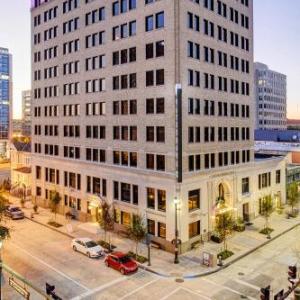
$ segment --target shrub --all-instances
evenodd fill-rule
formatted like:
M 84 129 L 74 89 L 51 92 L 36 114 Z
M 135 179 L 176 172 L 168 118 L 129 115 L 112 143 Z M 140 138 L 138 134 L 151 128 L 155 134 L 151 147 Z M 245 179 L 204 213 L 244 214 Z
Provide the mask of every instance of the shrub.
M 222 243 L 223 241 L 219 234 L 215 232 L 211 235 L 211 240 L 214 242 L 218 243 Z
M 272 228 L 267 227 L 263 229 L 258 232 L 265 235 L 267 235 L 274 231 Z
M 220 257 L 221 255 L 222 260 L 225 260 L 235 254 L 231 251 L 229 250 L 224 250 L 220 252 L 220 254 L 219 252 L 217 256 Z
M 97 243 L 104 248 L 108 250 L 112 250 L 116 248 L 116 246 L 108 243 L 109 242 L 107 242 L 103 240 L 99 240 Z
M 144 263 L 148 261 L 149 260 L 145 257 L 140 255 L 136 255 L 134 252 L 130 251 L 126 254 L 130 257 L 134 259 L 138 262 L 140 263 Z
M 49 220 L 48 225 L 52 226 L 56 228 L 58 228 L 64 226 L 54 221 L 50 221 Z
M 236 225 L 235 223 L 234 230 L 238 232 L 242 232 L 245 231 L 245 225 L 243 222 L 242 224 L 238 223 Z

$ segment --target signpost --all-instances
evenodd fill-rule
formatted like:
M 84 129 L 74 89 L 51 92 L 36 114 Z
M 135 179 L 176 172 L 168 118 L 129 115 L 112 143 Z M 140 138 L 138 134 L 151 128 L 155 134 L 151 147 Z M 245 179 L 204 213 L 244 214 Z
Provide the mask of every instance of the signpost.
M 23 297 L 24 299 L 29 300 L 30 298 L 30 293 L 23 287 L 18 283 L 15 281 L 13 277 L 9 277 L 9 285 Z
M 208 267 L 212 267 L 213 265 L 213 255 L 207 252 L 203 252 L 203 260 L 202 264 Z

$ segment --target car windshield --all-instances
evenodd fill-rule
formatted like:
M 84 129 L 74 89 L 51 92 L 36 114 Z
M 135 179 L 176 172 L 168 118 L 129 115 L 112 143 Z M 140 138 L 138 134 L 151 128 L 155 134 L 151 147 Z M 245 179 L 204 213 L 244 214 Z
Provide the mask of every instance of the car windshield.
M 90 248 L 95 247 L 98 245 L 93 241 L 89 241 L 85 243 L 87 248 Z
M 120 263 L 124 263 L 123 264 L 127 263 L 131 261 L 131 258 L 128 256 L 124 256 L 119 258 Z

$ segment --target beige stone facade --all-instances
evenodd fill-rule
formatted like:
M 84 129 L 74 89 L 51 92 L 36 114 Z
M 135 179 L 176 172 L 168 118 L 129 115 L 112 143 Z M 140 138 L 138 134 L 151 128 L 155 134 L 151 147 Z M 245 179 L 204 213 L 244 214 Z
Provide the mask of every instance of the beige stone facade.
M 211 231 L 214 206 L 219 185 L 223 182 L 232 206 L 236 208 L 238 214 L 242 214 L 242 204 L 249 201 L 249 214 L 258 215 L 257 202 L 260 194 L 267 192 L 277 193 L 283 185 L 284 175 L 280 184 L 273 183 L 276 170 L 285 171 L 281 160 L 276 160 L 260 163 L 254 160 L 253 136 L 254 118 L 252 1 L 222 1 L 219 8 L 217 1 L 166 0 L 156 1 L 114 1 L 126 5 L 127 11 L 114 16 L 112 1 L 64 1 L 52 0 L 32 8 L 32 77 L 33 187 L 32 192 L 41 205 L 46 205 L 52 190 L 59 191 L 63 199 L 60 210 L 63 214 L 71 210 L 80 220 L 95 221 L 100 199 L 106 199 L 115 206 L 115 222 L 121 226 L 129 225 L 131 213 L 141 213 L 147 221 L 152 238 L 169 250 L 174 249 L 170 242 L 174 239 L 175 221 L 174 197 L 180 199 L 179 221 L 179 234 L 183 243 L 182 250 L 188 249 L 193 241 L 201 238 L 201 234 Z M 266 190 L 257 192 L 257 174 L 272 171 L 272 185 Z M 251 189 L 248 195 L 240 196 L 241 178 L 249 171 Z M 65 22 L 77 19 L 78 29 L 64 35 Z M 64 54 L 65 44 L 78 39 L 78 51 Z M 105 55 L 101 65 L 96 58 L 94 65 L 103 67 L 87 71 L 90 66 L 86 59 Z M 94 20 L 99 20 L 105 10 L 105 20 L 88 25 L 94 10 Z M 56 37 L 48 39 L 49 29 L 57 26 Z M 49 49 L 57 46 L 57 55 L 49 59 Z M 71 84 L 71 95 L 64 95 L 65 84 Z M 90 43 L 98 43 L 101 33 L 103 44 L 90 48 Z M 69 126 L 80 126 L 79 137 L 75 137 L 76 127 L 70 130 Z M 63 64 L 78 62 L 71 66 L 71 75 Z M 49 68 L 57 67 L 54 75 L 49 79 Z M 132 107 L 121 100 L 136 100 Z M 89 103 L 105 102 L 90 109 Z M 91 85 L 88 80 L 104 79 Z M 103 150 L 97 154 L 87 148 Z M 129 75 L 120 77 L 119 88 L 115 76 Z M 97 90 L 102 88 L 102 92 L 86 92 L 92 89 Z M 119 51 L 119 63 L 113 53 Z M 121 130 L 119 139 L 116 130 L 119 125 Z M 118 114 L 116 101 L 120 101 Z M 57 86 L 54 91 L 47 87 Z M 197 207 L 188 209 L 197 202 Z M 198 201 L 190 201 L 198 196 Z M 199 221 L 195 226 L 189 224 Z M 87 36 L 99 33 L 91 38 Z

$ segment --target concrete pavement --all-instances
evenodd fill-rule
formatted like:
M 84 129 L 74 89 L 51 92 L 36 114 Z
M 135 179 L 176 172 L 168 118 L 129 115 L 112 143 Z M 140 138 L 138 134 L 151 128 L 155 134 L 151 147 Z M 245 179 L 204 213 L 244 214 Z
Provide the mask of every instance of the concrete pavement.
M 146 262 L 143 266 L 146 269 L 165 277 L 181 277 L 185 278 L 203 276 L 222 269 L 217 266 L 208 268 L 202 265 L 203 252 L 207 252 L 216 256 L 222 249 L 222 244 L 217 244 L 213 242 L 206 242 L 198 248 L 181 255 L 180 256 L 180 263 L 175 266 L 173 262 L 174 258 L 173 254 L 160 250 L 151 248 L 151 267 L 148 267 Z M 264 224 L 264 219 L 260 217 L 254 220 L 253 225 L 246 227 L 246 231 L 239 233 L 235 233 L 232 237 L 228 239 L 228 248 L 234 252 L 235 254 L 224 262 L 225 267 L 244 256 L 249 254 L 270 242 L 265 235 L 260 234 L 259 230 L 263 228 Z M 74 220 L 71 221 L 67 220 L 61 215 L 57 215 L 57 222 L 64 225 L 56 230 L 71 237 L 87 236 L 97 240 L 103 237 L 103 233 L 97 224 L 84 223 Z M 271 226 L 274 230 L 271 236 L 274 239 L 287 232 L 296 226 L 300 226 L 300 217 L 293 219 L 286 219 L 284 215 L 279 215 L 275 212 L 270 219 Z M 130 240 L 112 233 L 112 243 L 116 245 L 118 250 L 126 252 L 134 250 L 134 243 Z M 47 223 L 50 219 L 53 219 L 53 214 L 48 210 L 40 208 L 39 214 L 34 216 L 34 221 L 48 226 Z M 141 243 L 139 253 L 147 257 L 147 246 Z M 32 212 L 31 203 L 27 203 L 29 207 L 23 210 L 29 218 Z M 13 202 L 18 201 L 16 198 L 11 198 Z M 71 226 L 71 233 L 69 230 Z
M 183 279 L 179 276 L 164 278 L 154 274 L 140 270 L 135 275 L 123 276 L 111 269 L 107 269 L 103 263 L 102 259 L 90 259 L 79 253 L 73 252 L 70 245 L 71 238 L 25 219 L 17 221 L 9 221 L 8 225 L 12 228 L 11 239 L 5 243 L 3 253 L 3 261 L 39 288 L 45 289 L 45 281 L 56 285 L 57 294 L 64 299 L 137 300 L 141 299 L 145 300 L 210 299 L 216 300 L 259 299 L 259 289 L 270 284 L 274 293 L 288 287 L 287 274 L 287 265 L 296 263 L 300 250 L 300 243 L 299 238 L 300 228 L 295 229 L 284 235 L 225 269 L 204 278 Z M 12 291 L 6 290 L 3 299 L 20 299 L 17 294 L 11 298 Z M 36 295 L 32 299 L 42 299 Z

